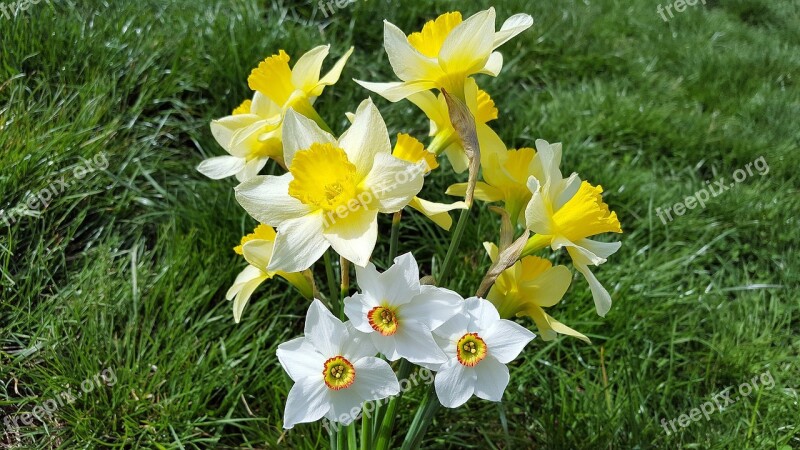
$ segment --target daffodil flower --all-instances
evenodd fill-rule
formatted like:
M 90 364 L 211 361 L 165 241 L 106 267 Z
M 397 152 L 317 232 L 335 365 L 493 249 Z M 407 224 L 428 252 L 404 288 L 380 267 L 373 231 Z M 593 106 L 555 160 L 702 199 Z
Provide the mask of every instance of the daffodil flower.
M 396 144 L 393 150 L 392 155 L 404 161 L 417 164 L 425 163 L 425 174 L 439 167 L 439 165 L 436 159 L 436 155 L 426 150 L 421 142 L 407 134 L 398 134 Z M 446 204 L 433 202 L 416 197 L 410 201 L 408 206 L 422 213 L 443 229 L 448 230 L 452 227 L 452 219 L 449 212 L 456 209 L 467 209 L 466 203 L 462 201 Z
M 265 281 L 276 276 L 283 278 L 292 285 L 306 298 L 312 298 L 314 290 L 310 271 L 290 273 L 279 271 L 272 272 L 267 270 L 272 254 L 276 234 L 273 228 L 262 224 L 257 227 L 254 232 L 243 237 L 240 245 L 234 248 L 235 253 L 242 255 L 249 264 L 238 276 L 226 295 L 227 300 L 233 300 L 234 319 L 236 323 L 240 322 L 242 313 L 254 291 Z
M 428 90 L 411 95 L 408 99 L 422 110 L 430 121 L 430 134 L 433 138 L 428 150 L 438 154 L 445 154 L 456 172 L 461 173 L 467 169 L 469 162 L 461 141 L 451 122 L 448 107 L 443 94 L 435 95 Z M 503 152 L 506 148 L 502 140 L 487 124 L 498 117 L 498 111 L 492 99 L 485 91 L 479 90 L 474 80 L 470 77 L 466 82 L 465 90 L 466 94 L 466 104 L 475 120 L 476 130 L 481 150 L 481 158 L 482 164 L 488 160 L 489 156 Z
M 527 186 L 527 179 L 532 174 L 536 176 L 541 174 L 541 165 L 534 150 L 530 148 L 521 148 L 517 150 L 512 149 L 489 156 L 482 164 L 484 181 L 476 183 L 475 198 L 487 202 L 495 202 L 502 201 L 512 221 L 516 224 L 525 225 L 525 218 L 524 211 L 532 196 Z M 446 192 L 448 195 L 462 196 L 466 194 L 467 183 L 457 183 L 449 187 Z
M 314 299 L 308 311 L 305 324 L 305 335 L 279 345 L 277 355 L 281 365 L 294 382 L 287 399 L 284 416 L 284 428 L 289 429 L 298 423 L 313 422 L 325 417 L 332 421 L 347 425 L 357 417 L 364 402 L 381 399 L 398 394 L 400 389 L 396 376 L 387 362 L 375 357 L 376 350 L 368 338 L 353 327 L 349 322 L 343 323 L 332 315 L 319 300 Z
M 512 321 L 501 319 L 495 306 L 487 300 L 475 296 L 465 300 L 464 313 L 455 316 L 434 331 L 440 345 L 448 357 L 449 361 L 436 368 L 435 389 L 440 402 L 444 407 L 453 408 L 461 406 L 474 395 L 480 398 L 491 401 L 500 401 L 509 381 L 509 372 L 506 365 L 518 356 L 525 346 L 535 337 L 533 333 Z
M 404 358 L 413 363 L 444 363 L 447 359 L 446 355 L 440 350 L 432 336 L 432 330 L 461 312 L 463 300 L 457 293 L 446 289 L 427 285 L 420 285 L 418 264 L 410 252 L 396 258 L 393 265 L 383 273 L 379 273 L 371 263 L 364 268 L 356 268 L 357 281 L 362 292 L 345 299 L 345 313 L 356 329 L 368 334 L 376 348 L 391 361 Z
M 391 148 L 387 129 L 382 116 L 369 98 L 359 106 L 352 125 L 338 140 L 323 130 L 314 122 L 290 110 L 286 115 L 283 132 L 284 156 L 289 172 L 280 176 L 259 176 L 236 187 L 236 198 L 246 211 L 259 222 L 278 228 L 269 270 L 295 272 L 309 268 L 330 247 L 357 266 L 364 267 L 368 262 L 377 240 L 377 213 L 395 213 L 405 207 L 422 188 L 424 167 L 401 160 L 391 155 Z
M 601 316 L 605 316 L 611 306 L 611 299 L 609 294 L 589 269 L 589 265 L 599 265 L 620 248 L 621 242 L 608 243 L 595 241 L 587 238 L 607 232 L 623 233 L 615 212 L 611 212 L 607 204 L 602 201 L 602 186 L 594 186 L 582 180 L 575 173 L 566 179 L 562 177 L 559 167 L 561 158 L 561 146 L 557 144 L 552 145 L 542 140 L 536 140 L 536 146 L 542 167 L 541 179 L 534 176 L 529 177 L 527 184 L 532 196 L 525 212 L 527 228 L 537 234 L 530 238 L 522 255 L 530 254 L 532 250 L 549 246 L 554 250 L 566 248 L 576 268 L 586 279 L 590 286 L 597 312 Z
M 262 93 L 285 112 L 290 108 L 317 122 L 322 127 L 327 127 L 324 122 L 313 107 L 315 101 L 322 93 L 325 87 L 335 84 L 338 80 L 345 65 L 353 51 L 353 46 L 337 61 L 332 69 L 325 75 L 320 77 L 322 65 L 329 52 L 330 45 L 323 45 L 312 49 L 300 57 L 291 69 L 289 65 L 290 57 L 284 50 L 280 50 L 278 54 L 270 56 L 260 63 L 251 73 L 248 79 L 248 84 L 252 90 Z
M 569 287 L 572 276 L 568 268 L 564 266 L 554 266 L 548 260 L 533 256 L 526 256 L 504 271 L 497 279 L 487 295 L 487 299 L 495 305 L 502 318 L 511 318 L 517 316 L 528 316 L 532 318 L 543 340 L 548 341 L 554 340 L 558 333 L 574 336 L 586 342 L 591 342 L 586 336 L 559 322 L 545 312 L 543 308 L 555 306 L 563 297 Z M 497 260 L 499 252 L 496 245 L 485 241 L 484 246 L 493 263 Z
M 261 93 L 256 92 L 251 100 L 247 100 L 234 110 L 232 115 L 211 122 L 212 135 L 229 155 L 209 158 L 200 163 L 197 170 L 212 179 L 220 179 L 235 176 L 240 181 L 245 181 L 254 177 L 266 164 L 269 159 L 273 159 L 283 164 L 280 128 L 281 122 L 281 108 Z
M 528 14 L 517 14 L 506 20 L 499 31 L 495 30 L 495 8 L 490 8 L 463 20 L 460 12 L 446 13 L 426 23 L 421 31 L 407 36 L 395 25 L 384 20 L 384 45 L 390 63 L 401 82 L 379 83 L 356 81 L 364 87 L 394 102 L 419 92 L 432 89 L 445 89 L 464 101 L 464 83 L 469 76 L 480 73 L 497 76 L 503 67 L 503 56 L 494 50 L 531 26 L 534 20 Z

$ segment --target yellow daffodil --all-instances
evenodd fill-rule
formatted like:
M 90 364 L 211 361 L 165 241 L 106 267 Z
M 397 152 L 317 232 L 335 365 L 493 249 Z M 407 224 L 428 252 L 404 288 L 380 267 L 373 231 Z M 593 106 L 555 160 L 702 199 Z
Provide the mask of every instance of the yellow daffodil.
M 312 106 L 325 87 L 337 82 L 347 60 L 352 53 L 353 47 L 339 60 L 328 74 L 320 78 L 321 66 L 329 51 L 329 45 L 316 47 L 303 55 L 290 70 L 289 57 L 282 49 L 278 54 L 266 58 L 250 75 L 248 83 L 255 92 L 252 100 L 247 100 L 234 110 L 232 115 L 211 122 L 211 131 L 217 141 L 230 155 L 206 159 L 196 169 L 211 179 L 220 179 L 235 175 L 238 181 L 246 181 L 256 176 L 270 158 L 284 166 L 281 139 L 282 121 L 285 113 L 290 107 L 315 121 L 322 127 L 327 127 Z
M 227 300 L 234 300 L 234 319 L 236 323 L 240 322 L 242 313 L 252 294 L 261 283 L 277 275 L 284 279 L 297 288 L 300 293 L 306 298 L 313 298 L 312 274 L 308 271 L 291 273 L 280 271 L 268 271 L 267 268 L 271 259 L 276 234 L 273 228 L 262 224 L 255 228 L 254 232 L 243 237 L 239 246 L 233 248 L 236 253 L 242 255 L 249 264 L 238 276 L 226 295 Z
M 430 135 L 434 138 L 428 149 L 437 154 L 444 153 L 457 173 L 461 173 L 468 168 L 469 161 L 461 142 L 451 122 L 448 108 L 444 95 L 439 93 L 438 97 L 428 90 L 411 95 L 408 99 L 422 110 L 430 120 Z M 465 85 L 466 103 L 475 120 L 476 130 L 481 150 L 481 158 L 482 164 L 490 159 L 490 156 L 505 151 L 505 145 L 499 137 L 487 124 L 498 117 L 498 111 L 492 99 L 485 91 L 479 90 L 473 78 L 468 78 Z
M 295 272 L 309 268 L 330 247 L 346 259 L 361 267 L 368 263 L 377 239 L 377 213 L 395 213 L 405 207 L 422 188 L 424 167 L 401 160 L 391 155 L 391 146 L 387 129 L 382 117 L 371 100 L 367 98 L 358 108 L 351 126 L 338 140 L 323 130 L 313 121 L 291 110 L 286 115 L 283 133 L 284 156 L 289 172 L 281 176 L 259 176 L 236 187 L 236 198 L 246 211 L 259 222 L 277 227 L 277 234 L 269 270 Z
M 592 240 L 587 238 L 607 232 L 623 233 L 615 212 L 611 212 L 601 196 L 603 190 L 601 186 L 593 186 L 584 180 L 583 183 L 575 173 L 565 180 L 562 176 L 559 168 L 561 157 L 561 145 L 552 145 L 542 140 L 536 140 L 536 146 L 542 169 L 541 177 L 532 174 L 527 183 L 532 196 L 525 212 L 527 228 L 536 233 L 528 242 L 522 254 L 527 255 L 538 249 L 549 246 L 555 251 L 565 246 L 578 272 L 582 273 L 590 285 L 597 312 L 601 316 L 605 316 L 611 306 L 611 299 L 609 294 L 592 273 L 588 266 L 593 265 L 597 266 L 605 262 L 609 256 L 617 251 L 621 246 L 620 242 L 605 243 Z
M 229 155 L 214 157 L 204 160 L 196 169 L 211 179 L 220 179 L 235 175 L 239 181 L 244 181 L 256 176 L 270 158 L 283 164 L 281 140 L 280 141 L 281 108 L 261 93 L 256 92 L 252 100 L 246 100 L 228 116 L 212 121 L 211 126 L 212 135 Z
M 517 150 L 513 149 L 492 155 L 482 164 L 484 181 L 476 183 L 475 198 L 482 201 L 489 202 L 503 201 L 505 209 L 514 223 L 524 226 L 525 220 L 524 211 L 532 196 L 527 186 L 527 180 L 530 175 L 541 176 L 541 165 L 533 148 L 522 148 Z M 465 195 L 468 183 L 458 183 L 449 187 L 446 192 L 450 195 L 461 196 Z
M 545 312 L 543 308 L 555 306 L 563 297 L 571 283 L 571 273 L 566 266 L 553 266 L 548 260 L 533 256 L 526 256 L 504 271 L 497 279 L 487 295 L 487 299 L 495 305 L 502 318 L 511 318 L 515 316 L 528 316 L 532 318 L 537 327 L 542 338 L 546 341 L 554 340 L 558 333 L 573 336 L 590 343 L 586 336 L 559 322 Z M 494 243 L 485 242 L 484 245 L 493 263 L 498 259 L 498 248 Z
M 393 102 L 398 101 L 418 92 L 433 89 L 445 89 L 464 101 L 464 84 L 467 77 L 479 73 L 497 76 L 503 67 L 503 56 L 494 50 L 531 26 L 534 20 L 528 14 L 517 14 L 506 20 L 499 31 L 495 30 L 495 8 L 490 8 L 463 20 L 460 12 L 447 13 L 425 24 L 422 30 L 407 36 L 395 25 L 384 20 L 384 45 L 390 63 L 401 82 L 377 83 L 357 81 L 361 85 Z
M 426 174 L 440 166 L 436 160 L 436 155 L 426 150 L 421 142 L 407 134 L 398 134 L 397 141 L 392 153 L 397 158 L 415 164 L 425 161 L 425 172 Z M 451 204 L 445 204 L 428 201 L 415 196 L 410 202 L 408 206 L 420 212 L 444 229 L 449 230 L 452 225 L 452 219 L 449 212 L 456 209 L 466 209 L 467 205 L 463 201 L 455 202 Z
M 321 127 L 326 128 L 325 124 L 313 107 L 315 101 L 322 93 L 325 87 L 336 84 L 347 61 L 353 51 L 352 47 L 337 61 L 332 69 L 324 76 L 320 78 L 322 65 L 329 52 L 330 45 L 326 45 L 313 48 L 298 59 L 292 68 L 289 67 L 290 56 L 281 49 L 278 54 L 269 57 L 262 61 L 257 68 L 253 69 L 248 79 L 250 88 L 265 95 L 285 112 L 290 108 L 303 115 L 317 122 Z

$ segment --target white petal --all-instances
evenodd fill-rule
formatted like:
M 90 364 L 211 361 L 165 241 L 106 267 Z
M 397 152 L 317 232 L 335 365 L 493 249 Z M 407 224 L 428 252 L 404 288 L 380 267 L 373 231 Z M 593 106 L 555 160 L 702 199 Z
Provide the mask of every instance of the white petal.
M 238 181 L 242 182 L 247 181 L 256 177 L 261 170 L 268 163 L 268 158 L 261 157 L 259 158 L 255 158 L 248 162 L 240 172 L 236 173 L 236 177 Z
M 328 395 L 330 402 L 330 410 L 326 413 L 326 417 L 333 422 L 337 422 L 344 425 L 348 425 L 357 419 L 361 412 L 361 406 L 365 400 L 352 388 L 343 389 L 338 391 L 329 390 Z M 358 378 L 358 373 L 355 377 Z
M 287 342 L 280 344 L 276 350 L 276 354 L 281 365 L 288 374 L 292 380 L 296 381 L 313 376 L 320 376 L 323 370 L 326 359 L 323 355 L 318 352 L 307 338 L 303 337 L 298 337 Z
M 372 342 L 380 354 L 382 354 L 388 361 L 396 361 L 402 357 L 397 350 L 397 343 L 393 336 L 384 336 L 378 332 L 374 332 L 369 334 Z
M 457 314 L 461 314 L 464 303 L 463 298 L 457 293 L 447 289 L 434 286 L 425 285 L 420 287 L 420 293 L 416 296 L 407 304 L 401 306 L 398 310 L 398 314 L 402 315 L 402 318 L 414 320 L 427 325 L 431 329 L 436 329 Z
M 509 371 L 506 365 L 488 356 L 474 367 L 477 377 L 475 385 L 475 395 L 480 398 L 491 401 L 497 402 L 501 401 L 504 392 L 509 382 L 510 378 Z
M 461 313 L 455 315 L 438 327 L 433 330 L 434 334 L 448 341 L 448 345 L 439 345 L 447 352 L 451 350 L 451 346 L 454 350 L 455 342 L 468 332 L 471 319 L 468 314 Z M 462 308 L 466 306 L 465 302 Z
M 328 395 L 328 389 L 324 383 L 320 372 L 319 376 L 308 377 L 300 380 L 294 384 L 287 397 L 284 418 L 284 428 L 289 429 L 298 423 L 302 423 L 313 422 L 323 417 L 330 410 L 330 401 Z
M 313 143 L 327 143 L 336 144 L 336 139 L 328 133 L 324 131 L 312 120 L 291 109 L 287 111 L 282 128 L 282 137 L 284 153 L 284 161 L 289 168 L 294 156 L 297 151 L 308 149 Z
M 554 227 L 552 221 L 552 209 L 539 187 L 540 187 L 539 181 L 534 177 L 530 176 L 527 183 L 528 189 L 532 192 L 532 196 L 525 209 L 525 219 L 527 228 L 535 233 L 543 235 L 551 235 L 555 233 Z
M 323 237 L 337 253 L 357 266 L 362 267 L 368 263 L 377 240 L 377 210 L 372 210 L 361 208 L 350 212 L 346 216 L 338 218 L 332 223 L 323 225 Z
M 372 357 L 365 357 L 353 363 L 356 371 L 356 378 L 352 387 L 364 401 L 381 399 L 398 394 L 400 389 L 397 377 L 387 362 L 378 358 Z
M 234 283 L 228 291 L 225 297 L 229 300 L 234 299 L 233 306 L 234 323 L 239 323 L 244 309 L 253 293 L 269 276 L 258 268 L 251 265 L 246 267 L 237 277 Z
M 369 322 L 367 316 L 368 312 L 376 305 L 370 305 L 372 296 L 366 296 L 360 293 L 357 293 L 344 299 L 344 310 L 345 314 L 356 329 L 365 333 L 370 333 L 375 332 Z
M 255 92 L 252 99 L 251 108 L 251 113 L 257 115 L 263 119 L 268 119 L 272 125 L 277 125 L 281 119 L 281 106 L 275 103 L 265 95 L 260 92 L 256 91 Z
M 621 246 L 621 242 L 619 241 L 607 243 L 584 238 L 575 242 L 576 245 L 585 249 L 602 259 L 605 260 L 610 256 L 618 251 Z
M 391 154 L 391 144 L 385 123 L 380 113 L 369 97 L 361 103 L 356 111 L 354 120 L 351 126 L 340 138 L 338 142 L 339 147 L 345 151 L 350 162 L 356 166 L 358 178 L 362 179 L 369 174 L 377 154 Z
M 422 188 L 425 163 L 416 164 L 408 163 L 388 154 L 381 154 L 376 155 L 372 169 L 363 182 L 364 186 L 370 189 L 377 201 L 380 212 L 385 213 L 394 213 L 409 204 Z
M 473 320 L 480 329 L 487 329 L 501 319 L 495 306 L 487 300 L 477 297 L 471 297 L 465 300 L 464 309 L 473 319 Z
M 224 117 L 220 119 L 212 121 L 210 125 L 210 129 L 213 136 L 219 145 L 223 147 L 226 151 L 230 152 L 231 146 L 235 133 L 242 129 L 247 127 L 263 119 L 257 115 L 251 114 L 238 114 Z
M 446 73 L 465 73 L 467 76 L 480 70 L 486 63 L 493 49 L 495 18 L 494 7 L 487 10 L 478 12 L 455 27 L 446 38 L 439 53 L 439 62 Z
M 312 90 L 319 83 L 321 68 L 323 63 L 329 52 L 330 45 L 320 45 L 308 51 L 299 58 L 292 69 L 291 81 L 295 88 L 308 92 Z
M 348 51 L 337 61 L 332 69 L 325 75 L 320 79 L 318 86 L 327 86 L 335 84 L 339 79 L 347 61 L 354 51 L 354 47 L 350 47 Z M 319 95 L 320 92 L 315 92 L 314 95 Z
M 355 269 L 358 285 L 362 292 L 367 296 L 369 301 L 380 300 L 384 297 L 384 292 L 385 290 L 380 279 L 380 275 L 373 263 L 369 263 L 363 267 L 356 266 Z M 376 304 L 370 304 L 370 307 L 379 306 Z
M 484 67 L 483 67 L 479 73 L 486 74 L 494 77 L 498 76 L 502 69 L 504 61 L 502 55 L 498 52 L 492 52 Z
M 262 270 L 266 271 L 272 256 L 274 242 L 261 239 L 257 239 L 246 242 L 242 247 L 243 257 L 252 265 Z
M 403 81 L 426 80 L 432 80 L 441 74 L 441 70 L 435 59 L 428 58 L 416 50 L 409 42 L 407 37 L 399 28 L 387 21 L 384 21 L 384 46 L 390 63 L 396 75 Z
M 490 355 L 497 359 L 501 363 L 506 364 L 515 359 L 524 348 L 535 336 L 531 331 L 514 322 L 507 320 L 498 320 L 484 332 L 481 336 L 486 343 Z
M 323 235 L 323 220 L 322 213 L 318 212 L 294 219 L 283 221 L 277 228 L 277 234 L 274 245 L 272 258 L 267 270 L 271 271 L 299 272 L 309 268 L 323 255 L 330 245 Z
M 430 329 L 424 324 L 411 320 L 405 320 L 401 319 L 399 327 L 404 327 L 390 338 L 394 338 L 397 354 L 415 364 L 442 364 L 447 362 L 448 358 L 433 339 Z
M 585 278 L 589 284 L 595 305 L 597 314 L 603 317 L 607 314 L 611 307 L 612 301 L 609 293 L 608 292 L 597 279 L 587 265 L 575 262 L 575 256 L 573 256 L 573 261 L 576 268 Z M 568 252 L 573 255 L 573 247 L 568 247 Z
M 308 341 L 323 357 L 328 358 L 340 355 L 341 347 L 344 341 L 348 336 L 347 327 L 324 306 L 321 301 L 315 299 L 310 306 L 306 316 L 306 320 L 304 330 L 305 337 Z
M 383 299 L 392 305 L 399 306 L 407 303 L 420 292 L 419 271 L 416 261 L 411 253 L 406 253 L 395 258 L 394 263 L 391 267 L 378 276 L 383 292 Z
M 346 331 L 340 347 L 340 354 L 352 362 L 365 357 L 372 357 L 376 355 L 377 351 L 371 340 L 369 335 L 356 329 L 352 323 L 346 321 L 345 325 Z
M 496 49 L 517 35 L 531 27 L 533 24 L 533 18 L 529 15 L 520 13 L 509 17 L 503 24 L 500 30 L 495 33 L 493 49 Z
M 227 155 L 210 158 L 203 161 L 196 167 L 198 171 L 209 178 L 217 180 L 220 179 L 235 175 L 245 167 L 246 159 Z
M 468 368 L 462 365 L 456 360 L 451 360 L 442 366 L 435 377 L 435 389 L 440 402 L 444 406 L 450 408 L 456 408 L 464 404 L 474 393 L 477 374 L 473 368 Z
M 239 185 L 235 188 L 235 196 L 240 205 L 254 218 L 261 223 L 275 227 L 288 220 L 305 216 L 312 211 L 309 207 L 288 194 L 289 184 L 293 179 L 290 173 L 279 176 L 258 176 Z
M 231 300 L 241 291 L 244 285 L 251 281 L 261 278 L 266 279 L 266 274 L 259 268 L 249 265 L 238 274 L 233 284 L 226 294 L 226 299 Z
M 450 124 L 447 107 L 441 103 L 438 97 L 428 90 L 425 90 L 412 95 L 407 98 L 409 100 L 420 108 L 430 120 L 439 126 Z
M 391 102 L 396 102 L 420 92 L 436 88 L 436 82 L 426 80 L 407 82 L 396 82 L 380 83 L 355 80 L 354 81 L 366 89 L 376 93 Z

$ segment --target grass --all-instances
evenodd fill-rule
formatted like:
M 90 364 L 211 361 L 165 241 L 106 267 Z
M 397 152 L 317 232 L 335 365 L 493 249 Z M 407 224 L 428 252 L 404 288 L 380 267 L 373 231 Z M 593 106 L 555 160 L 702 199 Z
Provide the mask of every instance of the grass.
M 7 211 L 64 177 L 71 184 L 41 208 L 7 225 L 0 221 L 0 416 L 18 416 L 111 368 L 116 379 L 58 408 L 54 416 L 4 433 L 0 448 L 312 448 L 326 445 L 327 436 L 318 424 L 281 431 L 283 404 L 291 383 L 275 360 L 276 345 L 301 333 L 306 305 L 277 281 L 260 289 L 237 326 L 224 295 L 243 263 L 230 249 L 254 224 L 233 200 L 233 181 L 210 182 L 193 169 L 201 159 L 222 153 L 209 132 L 209 120 L 225 115 L 247 95 L 246 75 L 260 60 L 281 48 L 295 56 L 314 45 L 331 42 L 334 57 L 357 46 L 342 80 L 319 100 L 319 110 L 338 133 L 347 126 L 344 114 L 369 94 L 349 79 L 394 80 L 382 47 L 382 17 L 409 32 L 441 12 L 458 9 L 469 15 L 490 2 L 372 0 L 349 5 L 325 20 L 310 1 L 206 1 L 74 2 L 66 0 L 32 5 L 13 19 L 0 18 L 0 208 Z M 592 338 L 593 346 L 566 337 L 549 343 L 536 339 L 512 367 L 512 379 L 501 406 L 474 399 L 458 410 L 441 410 L 422 447 L 432 448 L 800 448 L 799 227 L 800 7 L 791 0 L 711 0 L 662 22 L 653 3 L 616 0 L 544 2 L 500 0 L 494 3 L 501 18 L 523 11 L 534 15 L 536 26 L 502 48 L 507 64 L 499 79 L 479 78 L 501 109 L 494 127 L 510 146 L 530 146 L 535 138 L 564 142 L 564 167 L 606 187 L 605 198 L 622 219 L 623 249 L 595 273 L 612 292 L 614 307 L 605 319 L 595 315 L 587 285 L 578 277 L 553 315 Z M 451 285 L 466 295 L 475 290 L 489 262 L 479 243 L 496 237 L 497 221 L 481 204 L 470 219 Z M 663 225 L 655 213 L 744 166 L 763 156 L 770 167 L 767 175 L 756 174 L 699 208 Z M 427 273 L 444 257 L 449 235 L 411 211 L 403 218 L 400 252 L 413 251 Z M 769 371 L 775 388 L 761 390 L 669 436 L 660 425 L 710 401 L 717 393 Z M 391 131 L 425 136 L 425 120 L 407 103 L 392 104 L 376 98 Z M 76 180 L 74 168 L 97 155 L 108 155 L 108 167 Z M 405 396 L 397 429 L 401 437 L 424 388 Z M 425 196 L 435 200 L 456 177 L 445 172 L 426 183 Z M 373 254 L 378 265 L 386 268 L 387 238 Z M 389 217 L 383 217 L 379 229 L 388 238 Z

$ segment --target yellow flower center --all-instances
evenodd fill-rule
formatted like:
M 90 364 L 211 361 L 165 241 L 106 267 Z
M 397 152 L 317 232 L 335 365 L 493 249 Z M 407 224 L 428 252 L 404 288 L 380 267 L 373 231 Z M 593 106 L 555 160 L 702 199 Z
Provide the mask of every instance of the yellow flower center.
M 435 154 L 425 149 L 423 144 L 409 134 L 398 134 L 396 145 L 393 150 L 392 155 L 402 160 L 416 164 L 424 160 L 426 164 L 425 174 L 439 167 Z
M 279 54 L 271 56 L 262 61 L 256 69 L 253 69 L 248 79 L 248 85 L 252 89 L 260 92 L 277 104 L 282 106 L 286 103 L 295 89 L 292 79 L 292 72 L 289 66 L 290 57 L 284 50 L 280 50 Z
M 446 38 L 453 29 L 462 22 L 462 17 L 460 12 L 444 13 L 434 20 L 429 21 L 425 24 L 420 32 L 415 32 L 408 36 L 409 43 L 417 50 L 424 55 L 431 58 L 437 58 L 440 51 Z
M 260 224 L 255 228 L 253 233 L 248 234 L 241 238 L 240 245 L 234 248 L 235 252 L 240 255 L 243 255 L 243 245 L 248 242 L 254 240 L 258 239 L 270 241 L 274 241 L 276 237 L 276 233 L 273 228 L 269 226 L 264 224 Z
M 457 344 L 457 358 L 460 364 L 469 367 L 473 367 L 476 365 L 486 357 L 488 353 L 488 349 L 483 339 L 476 333 L 467 333 L 460 338 Z
M 341 206 L 353 207 L 351 202 L 357 202 L 358 187 L 356 177 L 356 167 L 348 159 L 345 151 L 329 143 L 322 144 L 314 143 L 309 149 L 298 152 L 294 157 L 290 169 L 294 179 L 289 184 L 289 195 L 308 205 L 312 205 L 327 211 L 332 211 Z
M 387 307 L 379 306 L 372 309 L 368 312 L 368 320 L 373 329 L 385 336 L 389 336 L 394 334 L 397 332 L 399 323 L 395 312 Z
M 348 360 L 341 356 L 337 356 L 327 360 L 324 364 L 324 368 L 323 372 L 325 385 L 330 389 L 337 390 L 346 389 L 352 385 L 356 376 L 356 372 L 354 367 Z
M 607 232 L 623 233 L 615 212 L 610 212 L 608 205 L 602 201 L 602 186 L 593 186 L 586 181 L 583 181 L 577 193 L 562 207 L 553 215 L 553 221 L 558 229 L 558 234 L 574 242 L 581 239 Z

